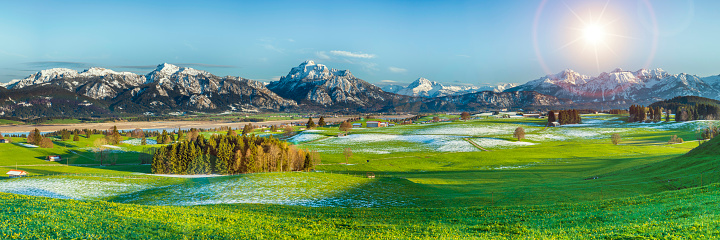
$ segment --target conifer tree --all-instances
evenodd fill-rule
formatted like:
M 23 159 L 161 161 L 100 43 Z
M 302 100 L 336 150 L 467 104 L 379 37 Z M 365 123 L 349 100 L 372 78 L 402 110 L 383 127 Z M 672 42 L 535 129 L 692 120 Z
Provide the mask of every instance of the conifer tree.
M 227 136 L 237 136 L 237 133 L 231 128 L 230 127 L 227 133 Z
M 228 146 L 227 142 L 223 140 L 223 141 L 220 142 L 217 152 L 217 156 L 215 168 L 217 173 L 220 174 L 228 174 L 228 167 L 229 153 Z
M 316 126 L 312 119 L 312 117 L 309 117 L 308 122 L 306 124 L 306 128 L 309 129 L 315 128 Z
M 321 116 L 318 122 L 318 126 L 320 127 L 324 127 L 326 124 L 326 123 L 323 116 Z
M 76 131 L 73 137 L 73 141 L 79 141 L 79 135 L 77 131 Z
M 178 129 L 177 140 L 180 141 L 184 140 L 184 138 L 182 138 L 186 135 L 184 135 L 184 131 L 180 129 Z
M 147 142 L 146 137 L 143 136 L 141 140 L 141 145 L 147 145 Z
M 252 132 L 254 128 L 249 122 L 248 124 L 244 126 L 242 133 L 242 135 L 246 135 L 252 133 Z

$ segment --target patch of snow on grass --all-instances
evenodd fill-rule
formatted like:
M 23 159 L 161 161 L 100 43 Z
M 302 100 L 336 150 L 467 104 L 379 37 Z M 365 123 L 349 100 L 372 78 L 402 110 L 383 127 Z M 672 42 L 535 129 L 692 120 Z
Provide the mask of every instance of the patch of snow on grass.
M 526 146 L 535 145 L 535 143 L 527 142 L 522 142 L 510 141 L 502 139 L 492 138 L 473 138 L 475 139 L 470 139 L 480 146 L 484 148 L 508 148 L 522 146 Z
M 142 141 L 142 139 L 136 138 L 132 138 L 134 139 L 125 140 L 120 143 L 123 143 L 133 145 L 138 146 L 136 145 L 141 145 Z M 150 139 L 146 139 L 146 144 L 150 145 L 154 145 L 157 144 L 156 140 Z
M 296 143 L 306 142 L 311 141 L 325 137 L 326 136 L 318 134 L 314 134 L 304 133 L 304 132 L 294 136 L 289 139 L 288 140 L 288 141 Z
M 457 136 L 429 135 L 401 135 L 379 134 L 352 134 L 344 137 L 333 138 L 318 145 L 325 146 L 339 145 L 344 146 L 356 146 L 361 147 L 355 152 L 378 153 L 402 152 L 415 151 L 428 151 L 451 152 L 468 152 L 477 151 L 479 150 L 461 138 L 463 137 Z M 405 147 L 391 147 L 393 142 L 403 143 L 402 142 L 418 143 L 420 146 L 415 148 Z M 386 143 L 383 147 L 370 147 L 366 144 L 374 143 Z
M 112 181 L 106 181 L 79 179 L 63 178 L 51 178 L 29 177 L 0 181 L 0 192 L 19 194 L 25 195 L 47 197 L 65 199 L 88 200 L 97 200 L 112 196 L 126 192 L 139 191 L 150 187 L 149 185 L 139 184 L 124 183 Z
M 470 135 L 474 136 L 489 135 L 508 134 L 515 130 L 518 126 L 502 125 L 486 126 L 464 125 L 453 124 L 419 130 L 415 133 L 420 134 L 426 134 L 449 135 Z

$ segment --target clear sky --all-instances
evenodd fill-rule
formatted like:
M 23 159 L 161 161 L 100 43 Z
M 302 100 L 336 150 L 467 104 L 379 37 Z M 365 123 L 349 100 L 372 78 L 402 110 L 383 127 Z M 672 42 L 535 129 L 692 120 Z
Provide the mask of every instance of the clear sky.
M 618 67 L 628 70 L 646 68 L 662 68 L 671 73 L 684 72 L 704 76 L 720 74 L 720 1 L 658 0 L 565 1 L 553 0 L 499 1 L 172 1 L 3 1 L 0 11 L 0 83 L 25 77 L 43 68 L 64 67 L 80 70 L 95 66 L 144 74 L 165 62 L 202 69 L 221 76 L 230 75 L 265 81 L 274 81 L 305 60 L 311 59 L 334 68 L 351 70 L 355 76 L 376 84 L 393 82 L 408 83 L 420 77 L 445 83 L 481 85 L 512 82 L 521 83 L 569 68 L 586 75 L 595 75 Z

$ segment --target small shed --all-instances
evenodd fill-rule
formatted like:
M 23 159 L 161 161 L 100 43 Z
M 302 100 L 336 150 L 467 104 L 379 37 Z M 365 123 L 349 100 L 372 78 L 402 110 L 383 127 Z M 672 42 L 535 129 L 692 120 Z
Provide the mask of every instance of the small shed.
M 375 178 L 375 174 L 372 172 L 366 172 L 367 179 L 368 178 Z
M 352 126 L 354 128 L 361 128 L 362 127 L 362 123 L 353 123 Z
M 23 177 L 28 175 L 29 174 L 25 171 L 19 170 L 11 170 L 6 173 L 7 175 L 8 173 L 8 177 L 12 178 L 19 177 Z
M 0 143 L 10 143 L 10 140 L 8 139 L 0 139 Z
M 549 123 L 549 126 L 554 127 L 559 127 L 560 125 L 560 123 L 558 122 L 553 122 Z
M 346 133 L 339 133 L 338 132 L 337 137 L 343 137 L 347 135 Z
M 57 155 L 51 155 L 46 157 L 47 161 L 53 161 L 51 162 L 61 161 L 61 156 Z

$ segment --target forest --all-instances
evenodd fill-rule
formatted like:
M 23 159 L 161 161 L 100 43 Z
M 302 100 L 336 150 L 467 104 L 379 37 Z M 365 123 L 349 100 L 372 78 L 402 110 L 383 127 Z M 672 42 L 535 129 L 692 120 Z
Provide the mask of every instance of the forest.
M 297 148 L 293 145 L 275 138 L 256 137 L 255 135 L 234 135 L 230 133 L 226 135 L 212 135 L 209 139 L 205 139 L 203 135 L 199 135 L 193 140 L 192 138 L 159 148 L 153 155 L 152 172 L 158 174 L 233 174 L 267 172 L 305 171 L 311 170 L 320 161 L 317 152 L 310 152 Z

